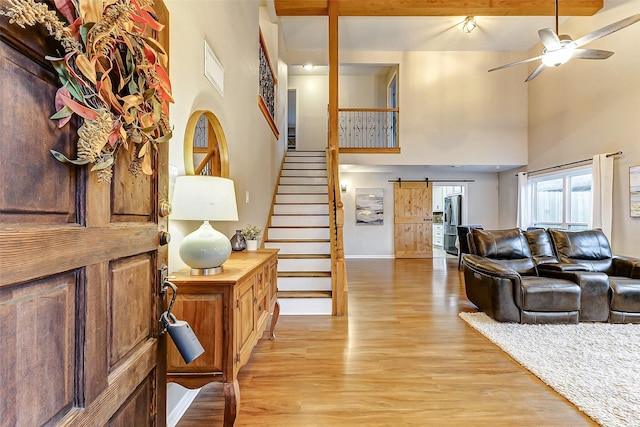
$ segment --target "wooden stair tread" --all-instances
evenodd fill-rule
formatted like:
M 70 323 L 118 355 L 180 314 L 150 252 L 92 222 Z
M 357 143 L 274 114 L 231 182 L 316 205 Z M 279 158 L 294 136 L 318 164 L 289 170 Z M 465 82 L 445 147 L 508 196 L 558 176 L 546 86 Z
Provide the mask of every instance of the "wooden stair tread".
M 279 299 L 282 298 L 332 298 L 332 294 L 331 291 L 278 291 L 277 296 Z
M 327 205 L 326 201 L 325 203 L 311 202 L 302 202 L 288 203 L 276 202 L 275 205 L 316 205 L 325 206 Z
M 318 226 L 298 225 L 288 225 L 276 226 L 272 225 L 267 228 L 272 229 L 326 229 L 330 227 L 328 225 L 324 226 Z
M 328 239 L 270 239 L 265 241 L 265 243 L 327 243 L 331 241 Z
M 303 272 L 293 272 L 290 271 L 286 272 L 278 272 L 278 278 L 292 278 L 294 277 L 299 278 L 320 277 L 324 278 L 331 277 L 331 272 L 321 271 L 317 271 L 311 272 L 307 271 Z
M 279 254 L 278 257 L 280 259 L 326 259 L 331 258 L 331 254 Z
M 275 213 L 271 216 L 327 216 L 330 214 L 326 213 L 279 213 Z

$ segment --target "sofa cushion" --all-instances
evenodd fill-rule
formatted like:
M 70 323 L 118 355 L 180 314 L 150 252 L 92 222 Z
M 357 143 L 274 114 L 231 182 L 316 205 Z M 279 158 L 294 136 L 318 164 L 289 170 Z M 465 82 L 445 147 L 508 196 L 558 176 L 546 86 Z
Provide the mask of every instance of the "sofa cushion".
M 621 312 L 640 313 L 640 280 L 617 276 L 609 276 L 609 282 L 611 289 L 611 310 Z
M 568 280 L 537 277 L 526 277 L 522 279 L 522 292 L 520 304 L 522 310 L 537 312 L 561 312 L 576 311 L 580 309 L 580 300 L 581 290 L 578 285 Z
M 536 271 L 527 240 L 519 228 L 504 230 L 491 230 L 471 229 L 470 233 L 475 253 L 479 256 L 498 261 L 505 266 L 514 270 L 520 274 L 529 275 L 535 275 Z
M 612 265 L 612 252 L 608 240 L 601 229 L 597 229 L 576 231 L 570 231 L 554 229 L 548 230 L 560 262 L 579 263 L 586 266 L 592 271 L 597 271 L 606 272 L 610 270 Z
M 557 263 L 558 261 L 555 255 L 550 237 L 546 230 L 538 228 L 539 229 L 532 229 L 528 230 L 523 233 L 527 240 L 530 248 L 531 254 L 537 264 L 550 263 Z

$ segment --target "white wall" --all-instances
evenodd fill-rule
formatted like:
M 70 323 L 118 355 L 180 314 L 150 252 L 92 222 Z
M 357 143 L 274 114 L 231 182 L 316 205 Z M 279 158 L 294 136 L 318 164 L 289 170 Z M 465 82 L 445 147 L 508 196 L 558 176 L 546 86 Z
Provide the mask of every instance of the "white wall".
M 498 173 L 445 172 L 433 170 L 426 166 L 422 167 L 413 167 L 396 166 L 385 168 L 385 172 L 358 172 L 340 171 L 340 184 L 347 184 L 349 191 L 341 193 L 344 209 L 345 218 L 344 235 L 345 257 L 393 257 L 394 251 L 394 217 L 393 184 L 387 181 L 399 178 L 422 180 L 427 177 L 431 179 L 470 180 L 475 182 L 459 183 L 452 181 L 451 185 L 460 185 L 464 186 L 462 223 L 482 224 L 486 228 L 498 228 Z M 355 188 L 382 188 L 384 192 L 384 224 L 373 226 L 355 225 Z
M 521 74 L 488 73 L 487 69 L 522 57 L 513 53 L 497 52 L 341 52 L 341 61 L 346 63 L 381 64 L 399 64 L 398 88 L 400 144 L 402 154 L 372 155 L 353 154 L 341 156 L 341 162 L 346 164 L 433 165 L 463 164 L 470 165 L 523 165 L 527 163 L 527 89 Z M 289 86 L 298 88 L 300 124 L 307 122 L 322 124 L 322 134 L 315 128 L 302 129 L 300 149 L 323 149 L 326 145 L 326 131 L 328 96 L 327 76 L 289 76 Z M 344 85 L 340 84 L 339 107 L 354 106 L 352 93 L 344 93 Z M 374 105 L 356 105 L 362 107 Z
M 281 136 L 276 139 L 258 107 L 259 26 L 261 27 L 276 72 L 283 75 L 279 80 L 280 99 L 286 99 L 286 67 L 279 57 L 279 31 L 276 25 L 270 23 L 265 12 L 260 13 L 259 0 L 235 1 L 231 0 L 207 1 L 165 0 L 170 12 L 170 73 L 175 101 L 170 110 L 171 123 L 174 127 L 174 137 L 170 144 L 169 163 L 177 169 L 179 175 L 184 175 L 183 145 L 186 123 L 192 112 L 201 109 L 211 110 L 221 122 L 228 144 L 230 177 L 235 183 L 239 217 L 239 222 L 215 223 L 215 227 L 229 236 L 233 235 L 234 230 L 248 223 L 265 226 L 285 145 L 286 131 L 286 114 L 284 102 L 278 106 L 277 121 Z M 224 97 L 204 77 L 204 39 L 208 42 L 224 68 Z M 172 236 L 170 247 L 170 270 L 184 267 L 177 254 L 180 240 L 197 225 L 173 221 L 170 228 Z M 245 203 L 246 191 L 250 196 L 250 203 Z
M 614 55 L 603 61 L 573 60 L 558 69 L 548 69 L 527 85 L 529 93 L 529 158 L 528 171 L 589 158 L 596 154 L 623 151 L 623 155 L 615 160 L 614 182 L 612 247 L 615 253 L 640 257 L 640 248 L 632 237 L 640 234 L 640 219 L 629 217 L 629 167 L 640 164 L 640 145 L 637 138 L 640 133 L 640 85 L 638 81 L 640 58 L 637 48 L 640 38 L 640 22 L 590 44 L 586 47 L 616 51 Z M 606 25 L 640 12 L 640 0 L 624 1 L 608 1 L 606 9 L 591 17 L 570 19 L 561 25 L 560 32 L 571 34 L 574 39 Z M 501 198 L 500 202 L 501 226 L 515 225 L 517 185 L 514 170 L 500 174 Z M 539 48 L 534 48 L 529 54 L 539 55 Z

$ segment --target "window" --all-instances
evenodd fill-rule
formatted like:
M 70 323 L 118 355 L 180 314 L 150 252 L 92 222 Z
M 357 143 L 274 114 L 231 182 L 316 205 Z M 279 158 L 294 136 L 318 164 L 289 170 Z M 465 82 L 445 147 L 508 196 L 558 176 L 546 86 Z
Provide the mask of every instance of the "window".
M 533 223 L 536 227 L 555 228 L 562 228 L 572 230 L 588 229 L 591 218 L 592 194 L 592 176 L 590 168 L 580 168 L 557 174 L 536 177 L 529 180 L 532 186 L 534 203 L 533 213 L 534 217 Z

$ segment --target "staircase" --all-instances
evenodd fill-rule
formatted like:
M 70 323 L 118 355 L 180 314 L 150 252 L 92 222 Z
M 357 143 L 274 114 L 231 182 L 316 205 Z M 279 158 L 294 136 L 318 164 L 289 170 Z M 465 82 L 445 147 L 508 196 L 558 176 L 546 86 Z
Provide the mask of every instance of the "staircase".
M 332 303 L 331 254 L 326 158 L 325 151 L 288 151 L 285 157 L 264 244 L 265 248 L 280 248 L 278 264 L 278 299 L 281 307 L 280 314 L 287 315 L 332 315 Z

